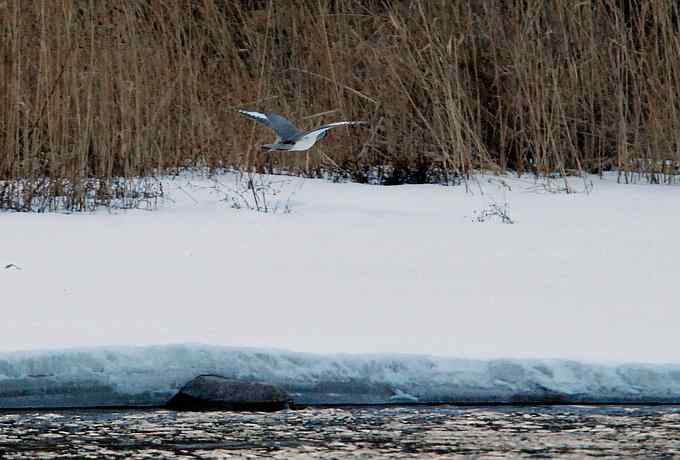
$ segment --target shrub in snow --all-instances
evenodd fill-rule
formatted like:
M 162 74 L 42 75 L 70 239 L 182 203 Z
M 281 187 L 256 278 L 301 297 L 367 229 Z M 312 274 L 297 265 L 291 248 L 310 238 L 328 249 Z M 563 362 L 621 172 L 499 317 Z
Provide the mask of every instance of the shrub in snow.
M 526 188 L 526 190 L 542 193 L 549 193 L 556 194 L 567 193 L 565 194 L 581 193 L 590 194 L 593 188 L 593 182 L 586 175 L 576 176 L 562 176 L 556 174 L 545 177 L 536 176 L 533 185 Z
M 216 187 L 222 190 L 225 195 L 225 200 L 235 209 L 247 209 L 266 213 L 291 212 L 291 199 L 300 186 L 294 186 L 294 180 L 262 174 L 249 173 L 235 175 L 235 181 L 233 185 L 227 186 L 216 181 Z
M 498 220 L 502 223 L 507 224 L 514 224 L 515 222 L 510 215 L 508 202 L 506 200 L 502 205 L 492 200 L 488 206 L 479 211 L 473 211 L 474 216 L 473 219 L 474 222 L 484 222 L 492 220 Z
M 46 177 L 39 178 L 23 178 L 7 181 L 0 181 L 0 209 L 5 209 L 23 212 L 65 212 L 92 211 L 100 206 L 121 209 L 156 209 L 158 201 L 164 194 L 161 181 L 154 177 L 124 178 L 103 179 L 95 178 L 75 182 L 67 179 L 53 179 Z

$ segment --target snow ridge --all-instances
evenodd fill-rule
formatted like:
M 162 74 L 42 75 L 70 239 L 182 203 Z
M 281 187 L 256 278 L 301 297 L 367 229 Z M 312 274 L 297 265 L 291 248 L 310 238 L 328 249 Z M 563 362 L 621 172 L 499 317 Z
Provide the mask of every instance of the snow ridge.
M 0 353 L 0 408 L 37 407 L 87 407 L 122 405 L 163 405 L 184 384 L 197 375 L 209 373 L 248 380 L 256 380 L 277 384 L 290 391 L 296 404 L 467 403 L 585 403 L 663 403 L 680 402 L 680 365 L 603 365 L 561 360 L 473 360 L 411 355 L 321 355 L 273 350 L 192 345 L 170 345 L 139 347 L 106 347 L 76 350 Z

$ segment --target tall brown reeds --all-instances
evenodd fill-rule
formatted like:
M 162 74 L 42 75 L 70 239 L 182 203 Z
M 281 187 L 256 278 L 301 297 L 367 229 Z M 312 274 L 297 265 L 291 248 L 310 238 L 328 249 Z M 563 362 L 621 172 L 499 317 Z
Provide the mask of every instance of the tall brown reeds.
M 152 175 L 187 166 L 256 168 L 273 167 L 306 174 L 334 171 L 367 181 L 368 171 L 379 171 L 385 183 L 432 180 L 444 175 L 461 177 L 478 168 L 552 174 L 617 169 L 625 182 L 643 176 L 652 181 L 675 181 L 680 159 L 680 15 L 678 3 L 664 0 L 593 0 L 584 2 L 529 0 L 126 0 L 112 3 L 92 0 L 0 0 L 0 207 L 27 209 L 63 206 L 73 210 L 111 201 L 117 194 L 144 193 L 120 186 L 121 179 Z M 234 113 L 237 106 L 283 113 L 306 127 L 337 119 L 367 119 L 372 128 L 334 133 L 335 139 L 302 156 L 284 153 L 266 157 L 256 147 L 272 135 Z M 61 201 L 43 201 L 47 197 L 60 197 Z

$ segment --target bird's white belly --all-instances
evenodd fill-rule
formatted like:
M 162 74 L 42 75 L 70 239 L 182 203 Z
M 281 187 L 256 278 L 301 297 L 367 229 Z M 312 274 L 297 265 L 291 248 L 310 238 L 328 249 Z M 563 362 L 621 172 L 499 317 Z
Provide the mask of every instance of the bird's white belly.
M 316 142 L 319 134 L 311 134 L 303 137 L 294 144 L 290 151 L 303 151 L 307 150 L 313 146 Z

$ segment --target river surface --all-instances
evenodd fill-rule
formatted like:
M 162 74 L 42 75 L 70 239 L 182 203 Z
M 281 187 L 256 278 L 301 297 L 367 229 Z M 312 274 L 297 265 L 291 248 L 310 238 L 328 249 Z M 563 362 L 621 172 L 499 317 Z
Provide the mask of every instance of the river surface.
M 538 458 L 557 457 L 566 458 L 635 456 L 642 458 L 680 458 L 680 407 L 614 406 L 485 407 L 469 408 L 440 406 L 436 407 L 379 407 L 288 410 L 274 413 L 176 412 L 165 410 L 106 410 L 0 413 L 0 458 L 14 459 L 53 458 L 320 458 Z

